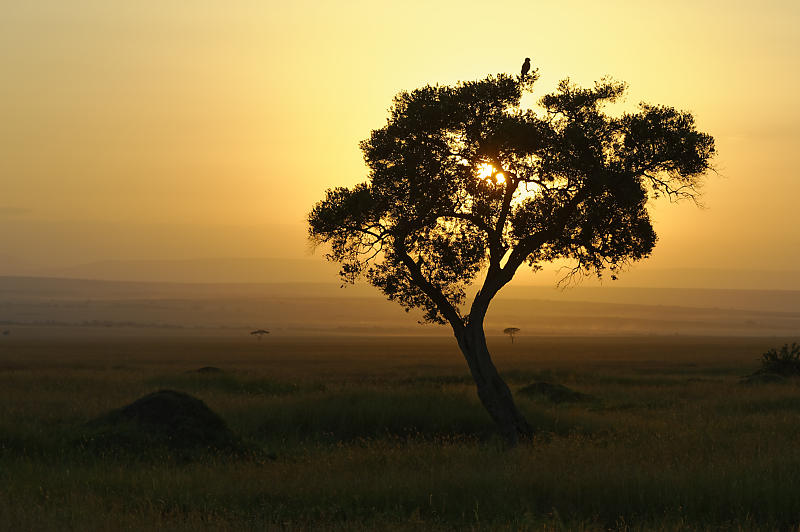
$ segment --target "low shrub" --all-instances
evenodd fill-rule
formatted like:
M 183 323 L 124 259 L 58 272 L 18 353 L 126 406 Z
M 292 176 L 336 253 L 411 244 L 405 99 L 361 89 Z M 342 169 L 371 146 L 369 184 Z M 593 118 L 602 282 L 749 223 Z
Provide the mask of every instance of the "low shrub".
M 786 376 L 793 376 L 800 375 L 800 345 L 793 343 L 790 345 L 785 343 L 780 349 L 772 348 L 763 354 L 761 359 L 762 367 L 757 373 L 763 374 L 768 373 Z

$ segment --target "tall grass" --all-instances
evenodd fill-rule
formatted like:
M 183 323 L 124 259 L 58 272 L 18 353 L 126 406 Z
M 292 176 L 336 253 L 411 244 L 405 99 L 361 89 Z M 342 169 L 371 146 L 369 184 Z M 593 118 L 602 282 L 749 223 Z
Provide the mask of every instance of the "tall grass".
M 596 397 L 596 401 L 558 405 L 539 397 L 518 397 L 520 407 L 538 431 L 535 439 L 508 452 L 497 438 L 469 380 L 456 366 L 420 365 L 408 368 L 400 358 L 378 357 L 373 375 L 358 361 L 329 372 L 313 372 L 302 357 L 279 372 L 252 359 L 212 361 L 225 368 L 224 374 L 196 375 L 185 359 L 137 359 L 131 354 L 124 369 L 87 361 L 71 368 L 58 358 L 58 367 L 34 360 L 30 367 L 0 371 L 0 530 L 294 530 L 315 529 L 328 530 L 609 530 L 761 530 L 796 529 L 800 523 L 800 404 L 797 384 L 740 386 L 737 379 L 758 363 L 757 356 L 732 360 L 698 354 L 694 363 L 671 362 L 666 351 L 658 361 L 594 362 L 590 367 L 567 360 L 551 366 L 519 363 L 507 372 L 514 391 L 533 380 L 551 380 Z M 202 451 L 188 460 L 171 457 L 168 450 L 97 455 L 75 443 L 87 421 L 163 386 L 182 390 L 204 400 L 255 452 L 233 456 Z

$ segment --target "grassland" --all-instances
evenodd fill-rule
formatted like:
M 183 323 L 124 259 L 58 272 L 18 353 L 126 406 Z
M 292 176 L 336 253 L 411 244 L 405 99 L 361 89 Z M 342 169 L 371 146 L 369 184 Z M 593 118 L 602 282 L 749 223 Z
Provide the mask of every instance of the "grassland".
M 793 338 L 693 338 L 689 337 L 519 338 L 513 347 L 505 337 L 490 339 L 497 363 L 515 391 L 537 379 L 558 383 L 592 396 L 595 400 L 556 404 L 543 398 L 518 396 L 519 404 L 538 431 L 534 440 L 511 450 L 504 450 L 478 400 L 452 338 L 271 337 L 262 341 L 204 333 L 135 331 L 53 336 L 34 329 L 0 339 L 0 530 L 417 530 L 677 530 L 694 529 L 758 530 L 797 529 L 800 521 L 800 388 L 797 384 L 742 385 L 739 378 L 757 368 L 760 353 Z M 178 389 L 204 400 L 245 443 L 249 452 L 235 456 L 203 451 L 188 457 L 160 449 L 140 449 L 123 453 L 99 452 L 76 443 L 86 422 L 160 388 Z M 194 369 L 216 366 L 223 372 L 198 375 Z

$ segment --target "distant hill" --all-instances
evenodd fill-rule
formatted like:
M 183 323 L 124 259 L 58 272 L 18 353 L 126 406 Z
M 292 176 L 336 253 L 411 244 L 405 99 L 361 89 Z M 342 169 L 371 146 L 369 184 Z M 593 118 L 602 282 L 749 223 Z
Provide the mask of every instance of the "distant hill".
M 211 283 L 264 283 L 309 282 L 336 279 L 337 266 L 326 261 L 321 256 L 307 259 L 277 258 L 216 258 L 173 260 L 114 260 L 93 262 L 69 267 L 54 269 L 47 272 L 47 276 L 54 277 L 102 280 L 152 282 Z
M 800 290 L 800 270 L 771 270 L 704 268 L 654 268 L 645 262 L 636 265 L 629 271 L 622 273 L 618 281 L 604 281 L 605 286 L 702 289 L 735 289 L 778 290 Z M 596 280 L 588 279 L 586 284 L 598 284 Z
M 338 266 L 324 260 L 324 252 L 312 256 L 285 258 L 254 257 L 234 258 L 209 258 L 170 260 L 107 260 L 62 267 L 35 266 L 10 256 L 0 255 L 0 275 L 50 277 L 114 281 L 203 283 L 337 283 Z M 621 274 L 616 281 L 588 278 L 581 281 L 580 287 L 713 289 L 800 290 L 800 270 L 757 270 L 706 268 L 656 268 L 644 262 Z M 516 275 L 513 285 L 553 287 L 563 274 L 555 266 L 549 266 L 535 275 L 522 269 Z
M 336 276 L 331 277 L 328 282 L 320 283 L 207 283 L 173 282 L 115 281 L 50 277 L 40 277 L 0 276 L 0 300 L 68 300 L 83 299 L 112 300 L 181 299 L 288 297 L 374 297 L 379 294 L 375 289 L 365 284 L 341 286 Z

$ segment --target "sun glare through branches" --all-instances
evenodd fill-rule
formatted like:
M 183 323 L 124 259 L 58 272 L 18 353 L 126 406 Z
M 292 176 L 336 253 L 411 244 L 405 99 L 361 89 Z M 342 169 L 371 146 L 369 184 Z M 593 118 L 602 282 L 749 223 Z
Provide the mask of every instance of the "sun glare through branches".
M 477 168 L 477 174 L 480 179 L 484 179 L 489 180 L 494 179 L 496 183 L 500 184 L 505 182 L 505 177 L 504 173 L 495 169 L 494 166 L 488 163 L 481 163 Z

